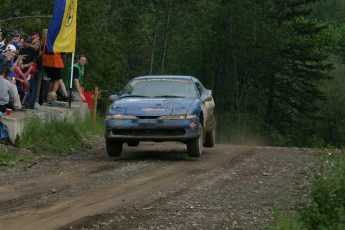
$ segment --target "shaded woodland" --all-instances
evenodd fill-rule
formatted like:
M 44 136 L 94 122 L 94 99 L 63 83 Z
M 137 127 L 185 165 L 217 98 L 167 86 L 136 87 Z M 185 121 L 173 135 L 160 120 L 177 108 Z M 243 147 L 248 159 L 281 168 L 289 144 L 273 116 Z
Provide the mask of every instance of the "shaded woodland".
M 88 56 L 85 84 L 86 90 L 91 90 L 96 86 L 102 90 L 103 97 L 100 102 L 99 111 L 101 115 L 109 103 L 107 96 L 120 90 L 133 77 L 150 74 L 169 74 L 192 75 L 200 79 L 208 89 L 213 91 L 216 103 L 219 142 L 244 143 L 254 140 L 258 143 L 281 146 L 316 147 L 335 147 L 342 148 L 345 144 L 345 95 L 344 90 L 345 30 L 345 2 L 341 0 L 237 0 L 126 0 L 78 0 L 77 35 L 76 54 L 84 54 Z M 24 33 L 39 32 L 49 27 L 54 0 L 2 0 L 0 4 L 0 26 L 5 35 L 7 30 L 16 29 Z

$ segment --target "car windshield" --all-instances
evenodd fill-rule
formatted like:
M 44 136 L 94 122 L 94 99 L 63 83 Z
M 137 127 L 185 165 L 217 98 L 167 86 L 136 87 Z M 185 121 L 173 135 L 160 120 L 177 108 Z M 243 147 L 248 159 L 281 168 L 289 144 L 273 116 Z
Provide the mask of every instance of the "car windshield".
M 123 97 L 161 97 L 172 98 L 176 97 L 177 98 L 181 97 L 186 98 L 195 98 L 197 95 L 196 90 L 192 81 L 188 80 L 181 79 L 155 78 L 150 79 L 136 79 L 132 81 L 125 87 L 120 96 Z

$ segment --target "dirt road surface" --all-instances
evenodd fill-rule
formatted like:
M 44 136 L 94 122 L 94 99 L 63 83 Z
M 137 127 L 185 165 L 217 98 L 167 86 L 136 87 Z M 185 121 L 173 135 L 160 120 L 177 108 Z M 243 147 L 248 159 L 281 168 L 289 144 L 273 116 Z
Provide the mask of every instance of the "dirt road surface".
M 218 144 L 215 148 L 205 149 L 201 158 L 188 158 L 185 145 L 177 143 L 140 143 L 139 147 L 125 147 L 121 158 L 108 158 L 102 139 L 99 144 L 90 149 L 78 152 L 66 157 L 49 157 L 32 160 L 9 169 L 0 171 L 0 229 L 24 229 L 28 230 L 47 229 L 256 229 L 274 226 L 273 209 L 295 210 L 297 201 L 305 198 L 307 192 L 304 186 L 311 167 L 317 159 L 317 155 L 313 150 L 292 148 L 250 147 Z

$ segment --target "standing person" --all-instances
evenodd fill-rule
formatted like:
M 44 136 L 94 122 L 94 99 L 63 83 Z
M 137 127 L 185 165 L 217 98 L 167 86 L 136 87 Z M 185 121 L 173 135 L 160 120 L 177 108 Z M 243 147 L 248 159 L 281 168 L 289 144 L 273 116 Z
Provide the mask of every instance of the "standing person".
M 23 62 L 21 65 L 22 72 L 25 74 L 28 72 L 30 77 L 29 82 L 29 96 L 28 100 L 29 108 L 34 110 L 35 106 L 35 88 L 36 84 L 34 76 L 34 71 L 36 67 L 36 52 L 32 47 L 32 40 L 30 36 L 25 36 L 24 41 L 23 48 L 20 50 L 19 55 L 21 55 L 25 58 L 23 58 Z
M 85 98 L 84 93 L 82 89 L 83 85 L 84 72 L 84 68 L 87 61 L 87 59 L 85 55 L 80 55 L 77 62 L 73 66 L 73 76 L 72 87 L 73 101 L 85 101 Z M 70 88 L 71 72 L 70 70 L 68 76 L 65 81 L 65 82 L 67 90 L 71 89 Z
M 35 102 L 34 106 L 35 108 L 39 108 L 40 106 L 39 101 L 39 97 L 41 88 L 42 72 L 42 58 L 41 60 L 42 50 L 40 49 L 41 45 L 41 41 L 39 39 L 35 38 L 32 42 L 32 46 L 36 53 L 36 64 L 35 77 L 36 85 L 35 98 Z M 36 38 L 38 36 L 37 34 Z M 33 35 L 32 37 L 34 37 Z
M 22 60 L 22 56 L 19 56 L 17 60 L 19 60 L 18 63 L 18 65 L 14 67 L 14 75 L 16 82 L 18 93 L 21 97 L 22 107 L 26 106 L 28 103 L 27 99 L 29 94 L 29 83 L 27 78 L 29 73 L 28 71 L 25 75 L 22 71 L 20 67 L 23 61 Z
M 59 86 L 59 82 L 62 77 L 62 69 L 64 68 L 65 54 L 66 53 L 57 53 L 51 52 L 46 49 L 46 39 L 43 46 L 42 61 L 43 68 L 44 68 L 47 75 L 50 80 L 49 90 L 48 97 L 48 101 L 54 101 L 58 100 L 56 94 Z

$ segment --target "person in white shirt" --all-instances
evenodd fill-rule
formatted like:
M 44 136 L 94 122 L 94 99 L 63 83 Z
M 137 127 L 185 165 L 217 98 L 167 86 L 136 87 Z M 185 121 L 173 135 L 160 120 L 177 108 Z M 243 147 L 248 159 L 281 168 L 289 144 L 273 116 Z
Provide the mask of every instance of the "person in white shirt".
M 4 79 L 5 71 L 6 73 L 6 68 L 3 62 L 0 62 L 0 112 L 5 112 L 7 108 L 12 108 L 12 106 L 10 102 L 10 86 L 8 81 Z

